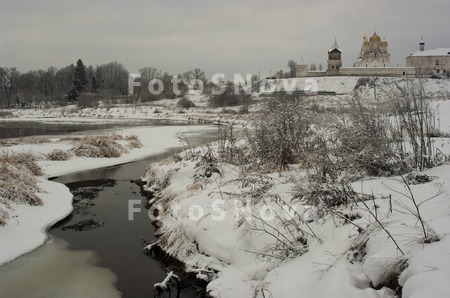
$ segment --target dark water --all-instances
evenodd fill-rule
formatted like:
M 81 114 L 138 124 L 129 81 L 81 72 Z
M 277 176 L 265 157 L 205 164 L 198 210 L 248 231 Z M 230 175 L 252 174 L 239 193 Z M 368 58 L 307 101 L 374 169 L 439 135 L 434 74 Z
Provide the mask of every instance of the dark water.
M 141 176 L 149 163 L 158 161 L 180 149 L 173 149 L 164 154 L 157 155 L 140 161 L 117 166 L 87 171 L 63 176 L 53 180 L 67 185 L 75 196 L 74 205 L 77 206 L 70 216 L 53 227 L 48 233 L 52 236 L 68 242 L 70 250 L 90 250 L 95 252 L 99 259 L 98 265 L 112 270 L 118 276 L 117 289 L 123 293 L 123 297 L 153 297 L 153 283 L 161 282 L 169 270 L 159 262 L 143 254 L 141 237 L 150 242 L 154 240 L 154 228 L 145 208 L 146 198 L 141 195 L 139 186 L 133 182 Z M 77 231 L 63 228 L 86 219 L 92 219 L 104 222 L 103 226 L 84 231 Z M 195 145 L 212 141 L 217 138 L 218 133 L 209 133 L 197 138 L 189 138 L 190 144 Z M 181 297 L 199 297 L 201 288 L 192 286 L 183 290 Z M 140 212 L 134 213 L 134 220 L 129 222 L 128 217 L 129 202 L 135 199 L 134 208 L 140 208 Z
M 0 139 L 44 135 L 56 135 L 80 133 L 86 134 L 92 131 L 105 130 L 134 127 L 139 126 L 164 126 L 185 124 L 182 122 L 171 121 L 165 120 L 131 119 L 123 120 L 119 119 L 111 120 L 105 120 L 105 122 L 79 121 L 72 121 L 68 120 L 63 122 L 57 121 L 46 120 L 38 121 L 16 121 L 0 120 Z

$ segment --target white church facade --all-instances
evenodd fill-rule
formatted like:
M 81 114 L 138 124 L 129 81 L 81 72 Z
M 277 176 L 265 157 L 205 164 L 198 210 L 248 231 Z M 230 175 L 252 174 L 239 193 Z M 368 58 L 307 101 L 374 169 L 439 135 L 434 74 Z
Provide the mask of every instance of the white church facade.
M 363 42 L 358 60 L 354 64 L 355 67 L 389 67 L 390 63 L 390 55 L 388 51 L 388 43 L 386 40 L 382 40 L 375 32 L 368 40 L 364 34 L 363 38 Z

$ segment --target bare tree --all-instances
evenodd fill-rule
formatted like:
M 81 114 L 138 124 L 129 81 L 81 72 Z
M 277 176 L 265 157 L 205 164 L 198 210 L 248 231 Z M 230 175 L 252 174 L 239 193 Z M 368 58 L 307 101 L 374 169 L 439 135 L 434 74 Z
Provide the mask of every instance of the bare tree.
M 17 80 L 20 74 L 20 72 L 15 68 L 4 68 L 0 67 L 0 80 L 5 96 L 5 106 L 7 107 L 11 107 L 11 102 L 13 95 L 18 95 L 16 94 L 17 90 Z
M 290 69 L 290 73 L 291 77 L 295 77 L 296 75 L 296 71 L 297 63 L 293 60 L 292 59 L 288 61 L 288 66 Z

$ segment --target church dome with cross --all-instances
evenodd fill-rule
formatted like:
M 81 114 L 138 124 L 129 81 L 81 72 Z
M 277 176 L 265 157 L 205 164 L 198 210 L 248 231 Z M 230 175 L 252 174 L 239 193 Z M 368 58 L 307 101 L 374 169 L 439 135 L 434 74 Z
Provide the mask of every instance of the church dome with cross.
M 363 41 L 360 52 L 359 56 L 354 64 L 355 67 L 389 67 L 390 63 L 390 55 L 388 52 L 388 43 L 386 39 L 381 40 L 381 38 L 375 31 L 372 36 L 367 40 L 366 35 L 363 35 Z

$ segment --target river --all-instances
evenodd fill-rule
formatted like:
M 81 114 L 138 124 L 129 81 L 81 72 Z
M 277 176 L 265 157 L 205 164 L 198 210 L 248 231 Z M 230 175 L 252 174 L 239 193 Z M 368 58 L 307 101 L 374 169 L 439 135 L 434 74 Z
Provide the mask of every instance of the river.
M 147 198 L 140 193 L 140 188 L 134 181 L 141 176 L 148 165 L 180 150 L 180 148 L 171 148 L 165 153 L 152 156 L 139 161 L 111 167 L 70 174 L 55 178 L 54 181 L 66 184 L 74 195 L 74 212 L 49 230 L 50 240 L 36 250 L 0 267 L 0 296 L 11 297 L 134 297 L 153 297 L 153 284 L 162 281 L 169 270 L 178 268 L 163 263 L 143 254 L 142 250 L 143 244 L 142 237 L 149 242 L 155 239 L 153 226 L 145 208 Z M 183 289 L 180 297 L 200 297 L 204 295 L 204 288 L 197 286 L 194 279 L 183 279 Z M 201 133 L 187 134 L 191 146 L 207 143 L 217 139 L 218 132 L 212 134 L 211 130 Z M 69 228 L 81 221 L 90 219 L 102 223 L 100 227 L 79 231 Z M 129 201 L 134 203 L 133 208 L 140 208 L 142 212 L 136 212 L 132 221 L 128 220 Z M 23 281 L 23 285 L 18 283 L 24 279 L 31 279 L 33 282 Z
M 0 119 L 0 139 L 34 136 L 55 135 L 80 134 L 87 134 L 96 133 L 107 130 L 113 130 L 141 126 L 161 126 L 184 125 L 185 122 L 180 122 L 168 120 L 138 119 L 81 119 L 74 120 L 62 118 L 47 118 L 49 119 L 31 120 L 19 120 L 15 119 L 11 120 Z

